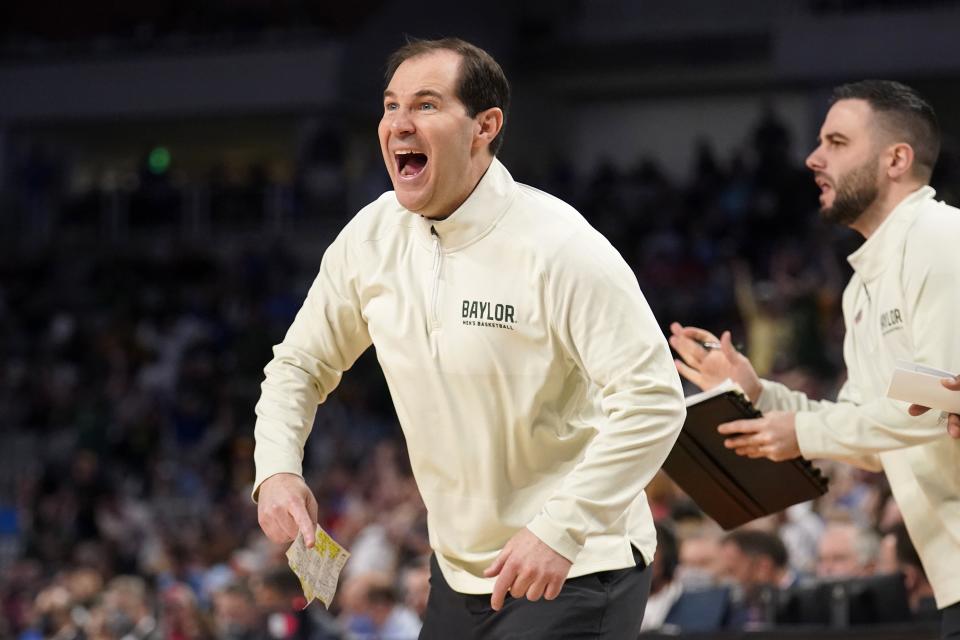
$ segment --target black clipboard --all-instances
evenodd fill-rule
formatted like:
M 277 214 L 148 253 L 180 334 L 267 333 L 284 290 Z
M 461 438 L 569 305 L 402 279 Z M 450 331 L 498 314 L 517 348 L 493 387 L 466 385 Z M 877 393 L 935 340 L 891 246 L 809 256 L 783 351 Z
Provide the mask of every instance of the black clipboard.
M 762 417 L 760 413 L 739 390 L 723 384 L 718 389 L 688 398 L 687 416 L 678 440 L 663 466 L 664 471 L 704 512 L 727 531 L 757 518 L 781 511 L 789 506 L 816 498 L 828 492 L 828 480 L 809 462 L 802 457 L 778 463 L 764 458 L 754 459 L 740 456 L 723 445 L 725 436 L 717 432 L 717 425 L 739 419 Z

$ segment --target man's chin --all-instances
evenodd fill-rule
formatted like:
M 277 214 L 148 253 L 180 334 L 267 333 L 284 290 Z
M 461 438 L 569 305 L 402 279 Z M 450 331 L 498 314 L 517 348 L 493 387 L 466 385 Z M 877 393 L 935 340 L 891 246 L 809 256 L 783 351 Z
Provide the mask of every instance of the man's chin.
M 422 198 L 417 194 L 406 192 L 402 185 L 395 185 L 395 192 L 398 202 L 406 209 L 414 213 L 420 213 L 423 209 L 425 205 Z
M 844 208 L 838 209 L 835 205 L 823 206 L 820 209 L 820 215 L 821 219 L 827 222 L 843 226 L 849 226 L 859 218 L 859 212 Z

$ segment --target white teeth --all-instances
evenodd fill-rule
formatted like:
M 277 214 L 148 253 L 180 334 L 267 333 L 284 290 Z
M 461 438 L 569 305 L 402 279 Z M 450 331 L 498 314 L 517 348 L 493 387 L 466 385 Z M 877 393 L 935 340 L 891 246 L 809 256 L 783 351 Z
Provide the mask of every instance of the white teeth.
M 415 150 L 398 150 L 394 152 L 397 155 L 405 155 L 409 154 L 422 153 L 422 152 Z

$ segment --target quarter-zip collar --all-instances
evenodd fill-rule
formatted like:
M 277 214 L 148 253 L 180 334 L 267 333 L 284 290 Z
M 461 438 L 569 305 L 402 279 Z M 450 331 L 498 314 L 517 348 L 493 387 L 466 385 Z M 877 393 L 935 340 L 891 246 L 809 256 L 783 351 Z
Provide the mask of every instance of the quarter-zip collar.
M 444 220 L 435 220 L 415 214 L 417 234 L 423 244 L 432 249 L 437 235 L 441 240 L 444 252 L 456 251 L 478 240 L 490 232 L 504 214 L 516 196 L 517 186 L 507 169 L 495 156 L 473 191 L 458 209 Z
M 891 253 L 897 245 L 903 242 L 904 236 L 921 209 L 921 205 L 935 196 L 935 190 L 929 186 L 924 186 L 903 199 L 860 247 L 846 258 L 854 270 L 866 283 L 881 275 L 890 261 Z

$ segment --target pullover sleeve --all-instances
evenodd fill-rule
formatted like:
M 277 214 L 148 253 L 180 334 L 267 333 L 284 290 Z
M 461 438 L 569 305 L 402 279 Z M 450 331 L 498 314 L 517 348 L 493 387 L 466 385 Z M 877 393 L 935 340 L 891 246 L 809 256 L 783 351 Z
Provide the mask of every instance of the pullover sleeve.
M 802 454 L 807 458 L 827 457 L 854 465 L 869 471 L 878 472 L 883 470 L 878 456 L 870 452 L 864 452 L 851 448 L 842 449 L 838 447 L 831 456 L 813 455 L 804 448 L 801 439 L 801 422 L 822 413 L 846 407 L 853 410 L 857 409 L 859 394 L 855 384 L 850 379 L 843 385 L 838 395 L 837 402 L 822 400 L 812 400 L 804 393 L 792 390 L 782 384 L 766 380 L 761 380 L 763 390 L 756 405 L 759 410 L 764 413 L 771 411 L 784 411 L 797 412 L 797 434 Z
M 666 342 L 631 270 L 612 246 L 598 234 L 584 232 L 567 241 L 548 270 L 545 285 L 547 304 L 555 331 L 568 357 L 600 391 L 601 424 L 581 459 L 527 527 L 546 544 L 573 562 L 589 533 L 605 531 L 620 517 L 661 467 L 678 436 L 686 414 L 681 385 Z
M 318 406 L 339 383 L 343 371 L 349 368 L 371 343 L 354 280 L 350 274 L 347 260 L 349 225 L 325 252 L 319 272 L 311 286 L 304 302 L 282 342 L 274 347 L 272 360 L 264 368 L 265 378 L 261 386 L 261 396 L 256 406 L 254 500 L 262 481 L 275 474 L 285 472 L 301 475 L 304 444 L 312 428 Z
M 956 243 L 960 241 L 960 225 L 955 222 L 938 227 L 936 233 L 922 229 L 911 229 L 904 248 L 903 269 L 900 276 L 909 337 L 913 345 L 912 358 L 919 363 L 954 372 L 960 371 L 960 331 L 956 322 L 960 315 L 960 264 L 955 260 Z M 842 458 L 851 455 L 873 454 L 920 444 L 947 437 L 943 417 L 939 411 L 930 411 L 919 417 L 912 417 L 907 412 L 908 403 L 889 399 L 878 394 L 860 403 L 821 403 L 808 409 L 800 408 L 797 417 L 797 434 L 800 448 L 806 458 Z

